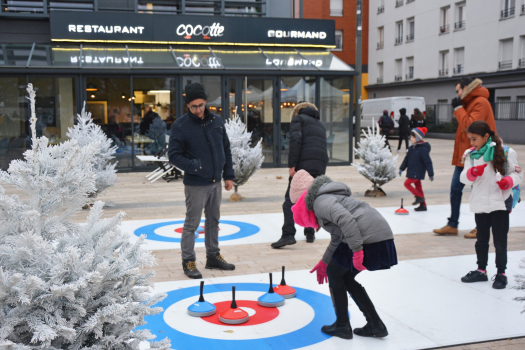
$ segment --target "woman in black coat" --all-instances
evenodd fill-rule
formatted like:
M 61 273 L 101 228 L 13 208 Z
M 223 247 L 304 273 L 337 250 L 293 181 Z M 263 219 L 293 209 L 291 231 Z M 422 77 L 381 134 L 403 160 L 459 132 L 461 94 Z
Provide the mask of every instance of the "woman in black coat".
M 406 110 L 407 109 L 403 108 L 399 110 L 400 114 L 400 117 L 398 121 L 399 129 L 399 137 L 398 152 L 399 152 L 402 145 L 403 140 L 405 140 L 406 151 L 408 152 L 409 144 L 409 139 L 411 127 L 411 123 L 407 115 L 406 114 Z
M 411 129 L 414 129 L 418 127 L 423 128 L 421 127 L 426 127 L 426 121 L 425 117 L 422 112 L 418 109 L 414 109 L 414 114 L 413 114 L 411 119 L 410 124 Z

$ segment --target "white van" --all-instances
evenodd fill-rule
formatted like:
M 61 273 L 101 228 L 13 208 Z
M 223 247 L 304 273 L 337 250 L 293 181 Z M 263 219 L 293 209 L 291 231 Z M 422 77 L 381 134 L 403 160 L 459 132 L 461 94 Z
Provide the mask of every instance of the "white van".
M 390 116 L 394 118 L 396 130 L 398 127 L 398 122 L 400 115 L 399 111 L 402 107 L 406 109 L 406 113 L 409 119 L 415 108 L 418 108 L 425 116 L 426 112 L 426 107 L 424 97 L 415 97 L 403 96 L 401 97 L 395 97 L 372 99 L 365 100 L 361 102 L 361 128 L 372 127 L 372 120 L 378 122 L 382 115 L 384 110 L 388 111 Z

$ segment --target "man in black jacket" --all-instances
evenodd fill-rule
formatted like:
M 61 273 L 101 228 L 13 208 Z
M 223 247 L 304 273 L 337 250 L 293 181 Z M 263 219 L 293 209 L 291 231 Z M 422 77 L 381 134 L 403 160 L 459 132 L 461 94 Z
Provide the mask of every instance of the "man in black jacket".
M 405 140 L 406 152 L 408 152 L 409 146 L 409 141 L 408 141 L 410 134 L 411 129 L 410 126 L 410 120 L 408 116 L 406 114 L 406 108 L 402 108 L 398 111 L 400 112 L 400 117 L 398 121 L 399 129 L 399 142 L 397 151 L 399 152 L 401 148 L 403 140 Z
M 380 128 L 381 134 L 385 136 L 385 142 L 391 152 L 391 148 L 388 139 L 388 137 L 392 132 L 394 128 L 394 122 L 390 116 L 388 115 L 388 111 L 384 109 L 383 114 L 378 123 Z
M 271 244 L 272 248 L 278 248 L 297 243 L 294 237 L 296 232 L 295 225 L 291 208 L 293 204 L 290 199 L 290 184 L 295 173 L 303 168 L 314 177 L 325 174 L 328 162 L 328 158 L 326 138 L 326 129 L 319 119 L 319 112 L 315 105 L 307 102 L 303 102 L 296 105 L 292 112 L 290 128 L 290 140 L 288 161 L 289 173 L 289 184 L 285 196 L 285 200 L 283 204 L 284 222 L 282 229 L 282 237 L 276 242 Z M 308 243 L 312 243 L 315 238 L 315 232 L 313 228 L 305 228 L 304 232 Z
M 196 266 L 196 257 L 194 249 L 195 241 L 195 233 L 200 223 L 203 210 L 205 211 L 205 242 L 207 259 L 205 269 L 235 270 L 235 266 L 226 262 L 220 254 L 218 239 L 218 227 L 220 216 L 220 206 L 222 198 L 221 175 L 225 182 L 225 189 L 229 191 L 233 186 L 234 172 L 232 164 L 232 158 L 229 140 L 221 117 L 209 111 L 206 107 L 207 96 L 202 85 L 196 83 L 187 85 L 185 89 L 188 112 L 172 124 L 168 153 L 170 162 L 185 172 L 183 182 L 185 186 L 186 214 L 181 240 L 181 247 L 184 273 L 191 278 L 203 278 Z

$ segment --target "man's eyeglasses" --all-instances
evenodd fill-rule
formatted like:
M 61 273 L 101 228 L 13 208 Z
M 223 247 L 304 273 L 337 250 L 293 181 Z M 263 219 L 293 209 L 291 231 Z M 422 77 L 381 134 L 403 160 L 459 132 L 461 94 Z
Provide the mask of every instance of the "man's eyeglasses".
M 191 111 L 203 110 L 205 108 L 206 104 L 201 104 L 199 105 L 190 105 L 189 107 Z

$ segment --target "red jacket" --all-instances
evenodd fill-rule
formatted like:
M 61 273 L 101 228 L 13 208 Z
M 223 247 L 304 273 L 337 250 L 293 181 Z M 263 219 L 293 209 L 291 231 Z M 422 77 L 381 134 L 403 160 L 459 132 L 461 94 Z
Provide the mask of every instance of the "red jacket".
M 458 126 L 455 139 L 454 150 L 452 161 L 452 165 L 463 167 L 461 159 L 465 150 L 471 147 L 466 131 L 472 122 L 479 120 L 487 122 L 492 130 L 496 133 L 496 126 L 493 111 L 488 99 L 489 95 L 489 91 L 485 88 L 481 86 L 482 82 L 480 79 L 476 79 L 465 88 L 461 98 L 463 107 L 458 108 L 454 111 L 454 115 L 458 122 Z

